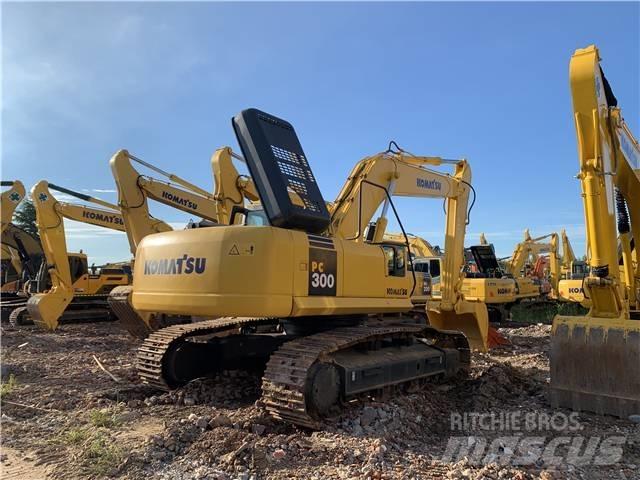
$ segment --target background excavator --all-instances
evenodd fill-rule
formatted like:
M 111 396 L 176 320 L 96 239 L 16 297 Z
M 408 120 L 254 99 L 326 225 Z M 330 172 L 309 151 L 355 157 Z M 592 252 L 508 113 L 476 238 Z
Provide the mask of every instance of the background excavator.
M 121 268 L 102 268 L 98 271 L 90 271 L 86 254 L 82 253 L 71 253 L 67 251 L 64 223 L 64 218 L 119 231 L 124 231 L 124 222 L 116 206 L 97 198 L 73 191 L 41 180 L 32 188 L 31 193 L 36 211 L 38 230 L 47 266 L 39 272 L 38 281 L 47 283 L 35 287 L 25 307 L 14 310 L 11 314 L 11 320 L 13 324 L 35 323 L 38 327 L 49 330 L 55 329 L 64 315 L 64 321 L 114 319 L 108 308 L 107 295 L 115 286 L 128 284 L 131 276 Z M 101 208 L 58 201 L 50 190 L 57 191 L 97 205 Z
M 583 281 L 584 293 L 591 303 L 588 313 L 583 316 L 556 316 L 553 322 L 550 357 L 551 378 L 550 399 L 552 405 L 624 417 L 640 413 L 640 270 L 636 244 L 631 241 L 640 238 L 640 146 L 625 123 L 616 98 L 601 68 L 598 49 L 593 45 L 575 52 L 570 61 L 570 81 L 580 169 L 579 173 L 585 217 L 588 272 Z M 621 266 L 618 254 L 618 243 L 621 249 Z
M 18 291 L 20 287 L 20 278 L 22 274 L 22 268 L 18 252 L 4 243 L 3 242 L 1 251 L 2 255 L 1 289 L 4 295 Z M 0 181 L 0 187 L 10 187 L 1 193 L 0 206 L 1 213 L 0 218 L 1 222 L 0 231 L 0 235 L 4 235 L 5 229 L 10 227 L 14 212 L 25 196 L 25 190 L 23 185 L 20 181 Z
M 23 184 L 18 180 L 12 181 L 0 181 L 0 187 L 9 187 L 8 189 L 3 191 L 0 198 L 0 212 L 1 228 L 0 233 L 3 233 L 12 221 L 13 215 L 16 209 L 24 198 L 25 196 L 25 189 Z
M 211 159 L 215 190 L 213 194 L 174 174 L 170 173 L 134 156 L 125 150 L 118 151 L 109 161 L 118 191 L 118 205 L 123 217 L 132 254 L 135 255 L 139 244 L 149 234 L 172 231 L 169 225 L 151 216 L 148 203 L 150 199 L 203 219 L 188 226 L 194 228 L 229 224 L 230 222 L 263 223 L 265 217 L 260 211 L 245 207 L 245 201 L 255 205 L 259 198 L 252 181 L 249 177 L 239 174 L 233 163 L 234 159 L 245 161 L 228 147 L 217 149 Z M 199 319 L 188 315 L 165 315 L 154 312 L 138 313 L 131 304 L 132 287 L 124 286 L 113 289 L 109 298 L 109 304 L 120 320 L 121 325 L 134 336 L 144 338 L 153 330 L 175 323 L 186 323 Z M 134 162 L 157 173 L 167 180 L 161 180 L 142 174 L 134 166 Z
M 12 312 L 17 309 L 25 306 L 29 293 L 33 288 L 31 282 L 36 279 L 44 258 L 44 253 L 39 239 L 16 225 L 12 221 L 13 214 L 25 195 L 24 185 L 18 180 L 2 182 L 2 186 L 11 187 L 2 193 L 1 209 L 2 213 L 2 227 L 1 238 L 3 265 L 3 277 L 6 272 L 6 276 L 12 280 L 2 285 L 2 298 L 0 302 L 0 308 L 2 320 L 9 320 Z
M 557 292 L 560 270 L 559 272 L 558 237 L 557 233 L 552 233 L 532 238 L 528 229 L 526 228 L 523 241 L 517 244 L 511 257 L 505 260 L 504 264 L 506 273 L 512 276 L 516 281 L 517 292 L 516 296 L 517 300 L 530 299 L 541 299 L 541 295 L 549 293 L 549 287 L 541 289 L 541 281 L 546 281 L 548 277 L 541 272 L 545 266 L 539 262 L 536 274 L 536 263 L 544 253 L 548 254 L 548 264 L 550 288 Z M 546 238 L 550 241 L 543 242 Z
M 412 297 L 412 301 L 414 305 L 415 314 L 426 315 L 425 306 L 429 297 L 440 292 L 440 282 L 441 258 L 444 254 L 439 247 L 431 245 L 428 241 L 416 235 L 411 234 L 407 234 L 409 255 L 409 267 L 415 273 L 416 283 Z M 405 236 L 401 233 L 384 233 L 384 241 L 393 241 L 405 244 Z
M 563 228 L 561 234 L 563 249 L 560 279 L 558 283 L 558 292 L 557 296 L 558 300 L 579 303 L 587 308 L 590 302 L 584 297 L 583 280 L 588 273 L 588 267 L 586 262 L 577 259 L 567 234 Z
M 410 267 L 416 274 L 416 287 L 411 299 L 414 305 L 413 311 L 416 315 L 420 314 L 420 309 L 424 310 L 424 306 L 430 298 L 440 297 L 440 274 L 444 253 L 438 246 L 433 246 L 426 240 L 416 235 L 407 234 L 410 250 Z M 462 279 L 461 292 L 478 292 L 477 285 L 482 282 L 484 286 L 482 291 L 490 293 L 485 297 L 473 297 L 464 299 L 485 303 L 490 320 L 499 321 L 507 316 L 506 309 L 511 305 L 506 305 L 504 298 L 497 289 L 498 283 L 491 279 L 480 280 L 477 267 L 470 270 L 468 260 L 461 273 Z M 490 348 L 510 343 L 503 335 L 494 328 L 490 326 L 488 330 L 486 346 Z M 385 233 L 384 240 L 401 241 L 404 236 L 400 233 Z M 465 248 L 465 258 L 470 250 Z
M 0 246 L 1 260 L 1 271 L 0 290 L 4 295 L 17 293 L 20 289 L 20 282 L 23 270 L 18 253 L 13 249 L 3 244 Z
M 469 368 L 469 342 L 483 349 L 486 343 L 487 313 L 483 304 L 464 301 L 459 291 L 471 174 L 466 160 L 447 161 L 437 157 L 418 157 L 399 150 L 389 150 L 358 162 L 329 212 L 292 126 L 283 120 L 251 108 L 234 117 L 233 124 L 268 222 L 264 225 L 230 225 L 149 235 L 142 240 L 136 253 L 132 300 L 137 311 L 196 316 L 227 317 L 167 327 L 149 335 L 138 351 L 138 370 L 145 383 L 166 389 L 218 370 L 266 366 L 263 381 L 263 402 L 273 415 L 299 425 L 312 426 L 343 399 L 374 393 L 392 385 L 400 385 L 434 376 L 452 376 Z M 431 328 L 404 314 L 410 311 L 414 277 L 407 267 L 407 237 L 403 243 L 383 241 L 389 208 L 397 215 L 392 199 L 394 195 L 446 199 L 447 229 L 440 298 L 426 305 Z M 432 169 L 449 162 L 456 170 L 451 176 Z M 295 191 L 302 201 L 302 207 L 293 203 L 288 190 Z M 382 211 L 375 223 L 369 224 L 379 207 Z M 458 328 L 468 333 L 468 338 L 457 332 Z

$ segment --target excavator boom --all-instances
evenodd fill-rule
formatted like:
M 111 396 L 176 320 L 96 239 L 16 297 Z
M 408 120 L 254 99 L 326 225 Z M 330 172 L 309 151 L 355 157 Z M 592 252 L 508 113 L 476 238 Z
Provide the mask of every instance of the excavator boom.
M 592 304 L 586 316 L 556 316 L 553 323 L 551 345 L 551 381 L 550 398 L 553 405 L 624 417 L 640 412 L 640 294 L 638 287 L 640 268 L 633 258 L 631 239 L 640 239 L 640 148 L 623 120 L 615 96 L 601 69 L 598 50 L 594 45 L 574 52 L 570 65 L 570 78 L 580 171 L 578 177 L 581 183 L 585 218 L 589 273 L 584 279 L 584 289 Z M 622 263 L 619 267 L 617 241 L 621 243 Z
M 245 216 L 250 214 L 245 208 L 245 200 L 256 203 L 259 198 L 251 178 L 239 174 L 232 160 L 245 161 L 228 147 L 223 147 L 215 151 L 211 158 L 211 165 L 214 176 L 215 192 L 212 194 L 175 174 L 169 173 L 123 150 L 118 151 L 110 160 L 110 165 L 118 190 L 118 204 L 123 217 L 132 253 L 135 254 L 140 243 L 146 236 L 156 233 L 169 232 L 173 229 L 167 224 L 151 216 L 148 203 L 149 199 L 202 218 L 212 224 L 225 225 L 230 223 L 237 208 Z M 109 303 L 125 328 L 135 337 L 146 337 L 148 333 L 175 321 L 184 321 L 186 317 L 179 318 L 157 315 L 153 312 L 139 312 L 133 308 L 131 299 L 132 289 L 129 285 L 113 289 L 109 298 Z M 139 173 L 133 163 L 141 165 L 164 177 L 167 180 L 161 180 Z
M 25 189 L 23 185 L 18 179 L 14 181 L 1 181 L 0 186 L 5 187 L 9 187 L 8 189 L 2 192 L 0 201 L 1 221 L 1 228 L 0 233 L 4 232 L 5 228 L 11 223 L 14 212 L 24 198 L 25 196 Z
M 127 274 L 90 275 L 86 269 L 86 257 L 78 259 L 68 253 L 64 225 L 64 218 L 119 231 L 125 231 L 123 218 L 115 205 L 41 180 L 32 188 L 31 195 L 34 200 L 39 234 L 47 265 L 47 270 L 52 287 L 47 291 L 33 295 L 27 302 L 27 310 L 36 325 L 44 329 L 53 330 L 58 326 L 59 319 L 77 294 L 91 295 L 107 291 L 116 286 L 130 283 Z M 100 205 L 101 209 L 58 201 L 50 191 L 54 190 L 77 197 L 84 201 Z
M 4 236 L 5 229 L 11 224 L 14 212 L 21 202 L 25 195 L 25 190 L 23 185 L 19 180 L 13 181 L 0 181 L 0 187 L 10 187 L 2 192 L 0 201 L 1 219 L 0 235 Z M 5 283 L 11 291 L 15 290 L 23 270 L 20 260 L 20 253 L 3 242 L 2 247 L 3 258 L 2 265 L 2 290 L 6 292 Z M 11 281 L 8 277 L 11 276 Z

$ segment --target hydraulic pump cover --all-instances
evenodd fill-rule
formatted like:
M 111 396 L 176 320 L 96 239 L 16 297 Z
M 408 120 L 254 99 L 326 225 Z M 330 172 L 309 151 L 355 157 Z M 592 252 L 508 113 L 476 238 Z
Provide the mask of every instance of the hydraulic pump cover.
M 320 233 L 326 229 L 331 219 L 325 203 L 294 129 L 291 124 L 281 119 L 256 109 L 247 109 L 235 116 L 232 121 L 235 133 L 264 208 L 271 224 L 277 227 L 303 230 L 310 233 Z M 294 204 L 288 191 L 295 192 L 300 198 L 302 205 Z

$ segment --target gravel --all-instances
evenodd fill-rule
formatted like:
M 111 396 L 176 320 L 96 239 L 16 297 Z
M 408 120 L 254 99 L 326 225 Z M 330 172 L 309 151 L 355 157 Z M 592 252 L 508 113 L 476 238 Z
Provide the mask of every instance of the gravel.
M 391 398 L 373 398 L 346 403 L 340 415 L 327 421 L 321 430 L 309 431 L 271 419 L 260 403 L 260 375 L 244 372 L 225 372 L 212 379 L 199 379 L 176 391 L 162 393 L 138 384 L 134 366 L 137 343 L 112 324 L 65 325 L 53 333 L 2 326 L 2 362 L 12 366 L 16 386 L 2 396 L 2 468 L 22 468 L 20 478 L 30 478 L 43 468 L 49 478 L 192 479 L 389 479 L 452 478 L 481 479 L 640 478 L 640 426 L 637 418 L 619 419 L 583 414 L 576 416 L 581 430 L 527 431 L 463 428 L 454 426 L 456 415 L 472 412 L 495 415 L 530 414 L 537 418 L 558 413 L 547 405 L 549 328 L 546 324 L 500 330 L 513 344 L 474 356 L 470 378 L 446 384 L 432 383 Z M 566 436 L 604 439 L 618 436 L 624 439 L 621 461 L 609 466 L 540 462 L 520 466 L 513 459 L 527 448 L 504 441 L 505 436 L 532 436 L 544 436 L 547 441 Z M 470 456 L 446 456 L 450 438 L 463 438 L 470 452 L 485 442 L 497 447 L 479 463 Z M 117 384 L 96 366 L 93 355 L 120 380 Z M 96 441 L 105 448 L 91 457 L 87 454 Z M 96 458 L 105 459 L 106 467 L 100 472 L 95 471 Z M 566 456 L 567 444 L 557 451 Z M 28 341 L 27 347 L 13 348 Z

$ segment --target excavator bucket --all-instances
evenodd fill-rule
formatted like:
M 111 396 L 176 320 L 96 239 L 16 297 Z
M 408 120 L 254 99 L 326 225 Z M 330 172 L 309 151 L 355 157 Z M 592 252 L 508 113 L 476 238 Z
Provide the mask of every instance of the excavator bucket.
M 551 339 L 551 353 L 550 362 L 551 372 L 550 401 L 552 406 L 569 408 L 578 411 L 587 411 L 625 418 L 631 415 L 640 414 L 640 319 L 627 320 L 595 317 L 558 316 L 554 318 Z
M 54 288 L 48 292 L 34 295 L 27 301 L 27 309 L 35 324 L 43 329 L 54 330 L 57 328 L 59 319 L 73 299 L 73 293 L 60 289 Z
M 151 332 L 159 328 L 159 325 L 152 325 L 153 315 L 148 313 L 141 314 L 133 308 L 131 298 L 133 291 L 133 287 L 129 285 L 112 288 L 108 298 L 108 305 L 118 318 L 122 327 L 128 331 L 132 336 L 143 339 L 147 337 Z
M 485 303 L 462 301 L 457 303 L 453 310 L 443 309 L 440 301 L 436 300 L 427 302 L 427 315 L 429 324 L 436 328 L 444 330 L 453 330 L 462 332 L 467 338 L 472 349 L 483 351 L 488 350 L 488 340 L 489 322 L 487 309 Z

